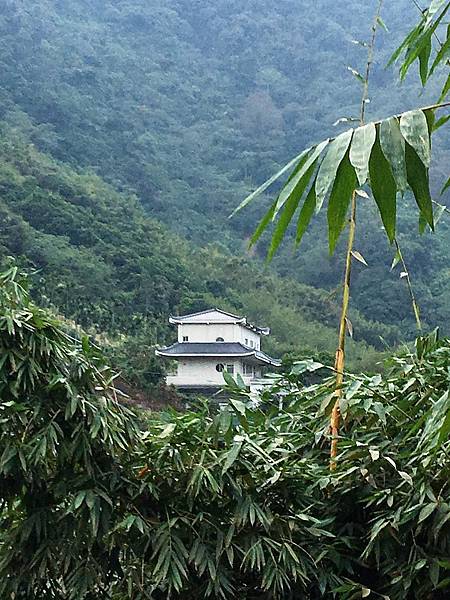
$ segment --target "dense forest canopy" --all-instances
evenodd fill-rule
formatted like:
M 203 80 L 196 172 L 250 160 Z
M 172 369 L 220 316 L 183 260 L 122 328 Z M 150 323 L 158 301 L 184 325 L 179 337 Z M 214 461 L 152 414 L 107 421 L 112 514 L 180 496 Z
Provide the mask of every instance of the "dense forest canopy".
M 267 211 L 251 240 L 265 233 L 256 253 L 244 256 L 238 239 L 253 224 L 255 213 L 229 224 L 226 216 L 233 193 L 252 190 L 291 149 L 288 136 L 305 117 L 286 128 L 286 104 L 304 80 L 305 109 L 315 77 L 308 78 L 307 65 L 326 64 L 335 69 L 321 85 L 325 105 L 333 91 L 353 111 L 353 97 L 336 75 L 340 60 L 354 55 L 340 48 L 343 21 L 354 34 L 369 7 L 353 1 L 337 6 L 286 1 L 274 8 L 267 2 L 235 3 L 91 3 L 79 1 L 38 3 L 2 2 L 3 59 L 7 54 L 0 137 L 0 597 L 21 600 L 191 600 L 195 598 L 272 600 L 383 598 L 387 600 L 446 600 L 450 587 L 450 341 L 436 329 L 389 354 L 380 373 L 372 373 L 382 348 L 413 337 L 410 301 L 418 291 L 424 327 L 448 320 L 449 223 L 444 220 L 450 209 L 433 201 L 429 191 L 430 138 L 438 158 L 432 184 L 447 176 L 448 140 L 434 134 L 450 115 L 435 120 L 443 105 L 409 111 L 374 123 L 365 123 L 365 111 L 375 39 L 385 26 L 378 1 L 369 42 L 355 43 L 367 49 L 365 75 L 349 67 L 362 86 L 358 126 L 312 145 L 244 199 L 238 211 L 256 197 L 262 201 L 255 210 Z M 199 309 L 214 304 L 273 324 L 272 352 L 285 355 L 285 366 L 255 398 L 241 378 L 225 373 L 227 405 L 196 398 L 182 409 L 131 409 L 95 340 L 102 342 L 114 365 L 133 383 L 147 388 L 159 382 L 163 371 L 151 348 L 169 337 L 166 313 Z M 422 85 L 446 98 L 450 92 L 450 79 L 431 78 L 436 63 L 449 67 L 450 27 L 435 28 L 450 11 L 450 0 L 432 0 L 397 52 L 402 76 L 418 65 Z M 297 239 L 308 229 L 313 212 L 321 212 L 295 259 L 285 251 L 269 269 L 260 260 L 270 242 L 269 254 L 290 237 L 287 225 L 298 218 Z M 229 133 L 212 141 L 206 134 L 192 146 L 180 133 L 201 123 L 209 133 L 208 112 L 217 110 L 217 131 L 228 122 Z M 385 94 L 384 107 L 395 102 L 393 80 L 375 69 L 373 98 Z M 313 45 L 306 28 L 297 45 L 309 44 L 315 52 L 309 64 L 295 52 L 293 32 L 301 21 L 317 35 Z M 165 72 L 160 106 L 150 103 L 151 59 Z M 223 201 L 199 203 L 221 189 L 211 187 L 216 176 L 230 195 Z M 162 121 L 135 123 L 135 101 Z M 398 34 L 407 25 L 397 3 L 390 13 Z M 334 366 L 329 366 L 335 321 L 339 323 Z M 392 257 L 382 233 L 393 243 L 399 265 L 387 269 Z M 326 241 L 341 261 L 327 262 L 322 251 Z M 155 159 L 146 154 L 149 137 L 137 148 L 135 140 L 150 133 Z M 187 93 L 196 77 L 213 85 Z M 274 203 L 264 193 L 275 180 L 279 186 Z M 415 275 L 414 290 L 401 249 Z M 383 63 L 386 40 L 376 48 Z M 346 229 L 347 245 L 335 244 Z M 343 271 L 341 290 L 334 272 Z M 353 280 L 356 292 L 348 310 Z
M 256 208 L 231 220 L 226 217 L 245 195 L 287 159 L 324 135 L 338 132 L 349 123 L 333 127 L 334 121 L 357 113 L 359 84 L 347 67 L 361 68 L 365 52 L 355 41 L 365 38 L 376 3 L 283 0 L 275 5 L 267 0 L 248 2 L 137 1 L 132 3 L 71 1 L 22 3 L 17 0 L 0 0 L 2 161 L 2 211 L 9 216 L 1 230 L 3 253 L 26 257 L 42 270 L 41 292 L 62 312 L 82 324 L 109 333 L 145 334 L 146 345 L 167 341 L 171 335 L 165 324 L 168 312 L 200 309 L 215 303 L 269 323 L 275 334 L 270 351 L 331 351 L 341 273 L 339 258 L 329 259 L 325 239 L 319 236 L 320 218 L 296 254 L 287 245 L 264 275 L 257 259 L 264 256 L 267 242 L 263 238 L 254 257 L 242 258 L 244 243 L 253 230 Z M 370 267 L 356 266 L 353 289 L 355 366 L 377 362 L 375 350 L 366 351 L 367 343 L 379 350 L 413 337 L 415 325 L 404 281 L 388 270 L 394 253 L 386 244 L 375 213 L 361 229 L 357 243 Z M 408 233 L 417 226 L 404 210 L 401 215 L 399 237 L 411 272 L 426 326 L 446 325 L 450 317 L 449 286 L 446 278 L 450 231 L 443 217 L 436 235 L 413 239 Z M 395 72 L 385 68 L 389 55 L 416 17 L 408 0 L 388 4 L 382 16 L 389 30 L 378 36 L 368 112 L 373 119 L 434 99 L 440 81 L 433 82 L 420 97 L 415 73 L 400 87 Z M 434 182 L 442 179 L 449 150 L 447 141 L 436 136 Z M 199 253 L 208 268 L 199 269 Z M 215 248 L 202 251 L 206 243 Z

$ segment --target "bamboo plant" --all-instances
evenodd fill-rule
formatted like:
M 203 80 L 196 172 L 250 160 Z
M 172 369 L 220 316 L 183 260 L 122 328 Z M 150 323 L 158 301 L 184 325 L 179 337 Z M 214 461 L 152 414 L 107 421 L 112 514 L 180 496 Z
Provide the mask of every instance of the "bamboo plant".
M 335 469 L 339 428 L 339 404 L 345 368 L 345 341 L 347 331 L 352 329 L 348 316 L 352 260 L 365 260 L 354 248 L 358 198 L 369 198 L 371 193 L 389 242 L 399 248 L 396 238 L 397 202 L 407 191 L 411 191 L 417 203 L 420 232 L 428 228 L 434 230 L 433 204 L 429 183 L 432 132 L 449 120 L 447 115 L 436 120 L 436 112 L 450 105 L 444 101 L 450 89 L 449 79 L 437 104 L 409 111 L 374 122 L 365 123 L 365 110 L 377 28 L 384 25 L 381 16 L 382 0 L 377 7 L 370 41 L 364 45 L 369 47 L 365 75 L 350 69 L 363 86 L 360 111 L 359 126 L 348 130 L 333 138 L 328 138 L 303 151 L 243 200 L 232 216 L 264 193 L 276 182 L 285 180 L 279 192 L 257 227 L 250 241 L 250 246 L 254 245 L 270 225 L 274 225 L 267 257 L 271 260 L 285 236 L 289 225 L 296 220 L 295 244 L 299 245 L 313 217 L 327 206 L 328 237 L 330 256 L 334 253 L 341 234 L 348 224 L 348 239 L 345 254 L 344 282 L 338 340 L 335 361 L 336 384 L 335 391 L 336 399 L 331 415 L 330 427 L 331 433 L 330 467 Z M 438 51 L 432 65 L 428 67 L 432 39 L 450 7 L 450 2 L 434 1 L 424 14 L 421 22 L 409 35 L 392 57 L 392 63 L 405 53 L 400 75 L 404 77 L 410 65 L 417 59 L 420 63 L 421 80 L 424 84 L 448 53 L 450 46 L 449 35 Z M 421 324 L 416 301 L 412 295 L 417 324 Z M 443 191 L 450 185 L 450 179 L 444 186 Z M 409 280 L 410 294 L 413 289 Z

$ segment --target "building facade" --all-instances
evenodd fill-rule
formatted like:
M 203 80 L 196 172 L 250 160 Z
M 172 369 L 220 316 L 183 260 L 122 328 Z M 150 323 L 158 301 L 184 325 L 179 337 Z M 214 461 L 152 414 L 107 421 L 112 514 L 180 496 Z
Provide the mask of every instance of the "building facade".
M 256 384 L 266 370 L 280 366 L 280 361 L 270 357 L 261 350 L 261 338 L 270 334 L 270 329 L 258 327 L 248 322 L 246 317 L 241 317 L 215 308 L 205 311 L 176 317 L 170 317 L 168 321 L 178 327 L 178 341 L 170 346 L 156 350 L 156 354 L 172 361 L 166 383 L 185 390 L 221 388 L 224 384 L 223 372 L 226 371 L 235 378 L 239 374 L 249 389 Z

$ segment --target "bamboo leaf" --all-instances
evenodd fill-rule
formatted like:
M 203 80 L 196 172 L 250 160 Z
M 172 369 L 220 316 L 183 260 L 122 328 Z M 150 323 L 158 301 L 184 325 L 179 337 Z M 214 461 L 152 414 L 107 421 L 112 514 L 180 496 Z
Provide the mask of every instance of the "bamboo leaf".
M 450 188 L 450 178 L 449 178 L 444 185 L 441 191 L 441 195 L 448 189 Z
M 385 32 L 389 32 L 389 30 L 386 25 L 382 18 L 378 14 L 377 19 L 377 23 L 382 27 Z
M 299 244 L 310 222 L 315 210 L 316 205 L 316 201 L 315 180 L 310 188 L 299 215 L 299 218 L 297 223 L 296 244 L 297 246 Z
M 444 101 L 446 99 L 447 95 L 450 91 L 450 74 L 447 78 L 446 83 L 445 83 L 441 93 L 440 97 L 438 101 L 439 103 Z
M 273 234 L 268 254 L 268 260 L 272 259 L 281 242 L 290 223 L 308 184 L 315 170 L 317 163 L 317 158 L 310 166 L 308 170 L 304 174 L 295 187 L 285 205 Z
M 230 450 L 227 452 L 226 457 L 224 464 L 222 468 L 222 474 L 226 473 L 230 467 L 234 464 L 239 454 L 242 447 L 242 442 L 234 443 Z
M 404 62 L 402 65 L 400 70 L 401 78 L 404 79 L 412 63 L 419 58 L 430 41 L 436 30 L 450 7 L 450 3 L 447 3 L 445 8 L 430 27 L 430 23 L 432 18 L 437 11 L 433 12 L 428 11 L 427 23 L 421 23 L 418 27 L 413 30 L 414 34 L 410 42 L 406 46 L 407 49 Z
M 434 123 L 433 127 L 433 131 L 435 131 L 447 123 L 450 119 L 450 114 L 448 115 L 446 115 L 440 118 Z
M 418 520 L 418 524 L 427 519 L 434 511 L 437 507 L 438 505 L 435 503 L 431 503 L 425 506 L 424 506 L 420 512 Z
M 406 161 L 408 183 L 412 190 L 418 206 L 424 219 L 428 223 L 432 230 L 434 229 L 432 202 L 429 187 L 429 180 L 428 171 L 412 146 L 406 143 L 405 153 Z
M 423 111 L 427 122 L 428 135 L 429 137 L 430 149 L 431 151 L 431 135 L 434 129 L 434 126 L 436 117 L 434 109 L 424 109 Z
M 347 70 L 349 70 L 361 83 L 365 83 L 365 80 L 363 76 L 355 69 L 349 66 L 347 66 Z
M 434 211 L 434 219 L 435 225 L 439 222 L 443 215 L 446 210 L 446 206 L 442 205 L 438 203 L 434 203 L 438 206 L 437 207 Z
M 388 67 L 392 65 L 400 56 L 404 51 L 412 45 L 415 40 L 420 34 L 422 30 L 423 25 L 419 23 L 419 25 L 412 29 L 409 33 L 405 38 L 401 44 L 394 52 L 391 56 L 387 64 Z
M 389 240 L 392 243 L 395 237 L 396 223 L 396 184 L 392 172 L 390 164 L 382 152 L 380 140 L 380 130 L 378 130 L 376 141 L 374 145 L 370 159 L 369 166 L 371 184 L 373 195 L 379 210 L 381 218 Z
M 370 123 L 361 127 L 357 128 L 354 132 L 350 149 L 350 161 L 356 171 L 359 183 L 362 186 L 367 181 L 369 165 L 369 159 L 376 136 L 376 129 L 374 123 Z
M 311 153 L 306 156 L 298 172 L 291 178 L 288 181 L 279 194 L 273 220 L 279 211 L 290 196 L 296 187 L 310 168 L 316 161 L 329 142 L 330 140 L 326 139 L 313 149 Z
M 272 221 L 275 210 L 276 205 L 276 201 L 275 201 L 265 215 L 258 225 L 250 240 L 249 245 L 250 249 L 259 239 L 268 226 Z
M 427 11 L 427 18 L 429 19 L 433 17 L 448 1 L 449 0 L 432 0 L 432 1 L 428 10 Z
M 345 321 L 346 327 L 350 337 L 353 339 L 353 325 L 349 318 L 347 317 L 345 317 Z
M 419 60 L 419 72 L 421 80 L 423 86 L 425 86 L 428 76 L 428 70 L 430 55 L 431 55 L 432 45 L 431 35 L 429 35 L 426 43 L 421 50 L 418 56 Z
M 401 259 L 399 251 L 397 249 L 397 251 L 392 262 L 391 267 L 391 271 L 397 266 Z
M 362 255 L 358 251 L 354 250 L 352 250 L 351 253 L 354 258 L 366 266 L 368 266 L 367 262 L 366 261 Z
M 425 167 L 428 169 L 430 164 L 430 141 L 427 120 L 423 110 L 415 110 L 413 111 L 409 111 L 403 114 L 400 119 L 400 129 L 404 138 L 415 151 L 422 161 Z
M 349 130 L 336 137 L 330 144 L 328 150 L 320 166 L 316 181 L 316 212 L 319 212 L 323 204 L 326 195 L 333 183 L 339 166 L 347 151 L 353 134 L 353 130 Z
M 351 164 L 347 153 L 338 168 L 329 201 L 328 206 L 328 210 L 329 248 L 330 254 L 333 254 L 340 235 L 345 225 L 348 208 L 353 191 L 354 192 L 356 184 L 356 174 L 354 168 Z
M 411 476 L 407 473 L 403 471 L 398 471 L 399 474 L 401 478 L 405 480 L 409 485 L 413 486 L 413 481 Z
M 399 120 L 395 117 L 391 118 L 384 120 L 380 123 L 380 141 L 382 150 L 384 155 L 390 163 L 397 187 L 397 189 L 403 193 L 408 188 L 405 157 L 405 142 L 400 130 Z
M 312 148 L 308 148 L 300 154 L 294 158 L 275 174 L 271 177 L 243 200 L 240 205 L 236 208 L 230 216 L 230 218 L 236 214 L 267 189 L 276 181 L 283 175 L 292 168 L 296 166 L 300 161 Z
M 450 25 L 447 31 L 447 38 L 438 51 L 430 69 L 428 76 L 429 78 L 433 74 L 436 68 L 441 62 L 445 60 L 450 53 Z

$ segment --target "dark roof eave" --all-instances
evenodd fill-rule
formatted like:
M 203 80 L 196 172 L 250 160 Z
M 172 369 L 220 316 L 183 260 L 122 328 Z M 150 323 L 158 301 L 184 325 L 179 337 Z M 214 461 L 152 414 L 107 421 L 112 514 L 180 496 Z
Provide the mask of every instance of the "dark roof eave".
M 251 350 L 246 352 L 238 351 L 233 352 L 222 350 L 224 351 L 211 351 L 203 350 L 199 352 L 192 352 L 186 351 L 178 352 L 174 351 L 178 344 L 166 348 L 155 349 L 155 354 L 161 356 L 174 359 L 181 358 L 188 358 L 211 357 L 211 358 L 230 357 L 240 358 L 251 357 L 263 364 L 267 364 L 276 367 L 281 366 L 281 361 L 274 359 L 267 355 L 257 350 Z

